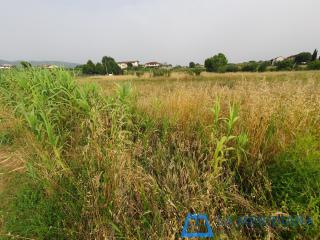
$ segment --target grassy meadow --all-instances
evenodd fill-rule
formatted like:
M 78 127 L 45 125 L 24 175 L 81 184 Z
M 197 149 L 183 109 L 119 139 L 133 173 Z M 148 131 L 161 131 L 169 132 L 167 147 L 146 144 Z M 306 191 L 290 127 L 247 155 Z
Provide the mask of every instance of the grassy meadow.
M 320 239 L 320 191 L 320 71 L 216 74 L 203 72 L 199 77 L 183 73 L 172 73 L 170 77 L 132 76 L 108 76 L 76 77 L 63 70 L 17 69 L 0 73 L 0 239 L 179 239 L 186 214 L 190 212 L 207 214 L 217 239 Z M 220 226 L 215 216 L 235 219 L 239 216 L 299 216 L 311 218 L 313 223 L 294 226 Z

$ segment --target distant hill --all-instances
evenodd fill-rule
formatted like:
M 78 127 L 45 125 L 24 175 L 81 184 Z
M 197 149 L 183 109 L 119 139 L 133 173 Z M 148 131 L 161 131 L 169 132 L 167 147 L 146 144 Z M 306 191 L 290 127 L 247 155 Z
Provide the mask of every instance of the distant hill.
M 45 64 L 54 65 L 61 66 L 59 67 L 73 68 L 81 64 L 68 62 L 60 61 L 27 61 L 29 62 L 34 66 L 43 65 Z M 15 61 L 0 60 L 0 64 L 7 64 L 16 65 L 18 64 L 23 60 Z

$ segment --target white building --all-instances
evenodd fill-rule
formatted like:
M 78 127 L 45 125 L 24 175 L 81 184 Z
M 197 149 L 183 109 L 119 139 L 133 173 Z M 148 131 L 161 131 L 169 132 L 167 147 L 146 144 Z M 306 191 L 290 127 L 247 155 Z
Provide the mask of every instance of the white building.
M 56 65 L 46 64 L 44 64 L 39 67 L 47 69 L 51 69 L 60 68 Z
M 117 63 L 119 67 L 123 70 L 123 69 L 127 69 L 130 63 L 132 66 L 133 67 L 138 67 L 139 65 L 139 61 L 135 60 L 137 61 L 127 61 L 119 62 Z
M 278 57 L 277 57 L 271 60 L 271 64 L 274 65 L 276 63 L 284 61 L 286 58 L 281 56 L 280 56 Z
M 12 68 L 12 65 L 10 64 L 1 64 L 0 67 L 0 69 L 8 69 Z
M 156 62 L 147 62 L 149 63 L 145 63 L 144 66 L 145 67 L 153 68 L 158 67 L 162 66 L 161 65 L 160 63 Z

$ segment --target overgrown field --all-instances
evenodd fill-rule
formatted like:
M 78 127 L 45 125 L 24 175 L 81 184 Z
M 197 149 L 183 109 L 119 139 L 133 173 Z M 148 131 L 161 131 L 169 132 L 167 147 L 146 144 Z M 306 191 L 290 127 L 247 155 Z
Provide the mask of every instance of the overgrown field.
M 207 214 L 217 239 L 306 239 L 319 239 L 320 191 L 320 72 L 285 72 L 253 74 L 204 74 L 198 77 L 181 74 L 173 74 L 169 77 L 96 77 L 75 79 L 63 70 L 24 69 L 0 72 L 0 215 L 0 235 L 2 239 L 176 239 L 180 237 L 185 217 L 190 212 Z M 285 226 L 280 224 L 257 226 L 218 225 L 217 217 L 236 219 L 240 216 L 300 216 L 313 220 L 307 224 Z

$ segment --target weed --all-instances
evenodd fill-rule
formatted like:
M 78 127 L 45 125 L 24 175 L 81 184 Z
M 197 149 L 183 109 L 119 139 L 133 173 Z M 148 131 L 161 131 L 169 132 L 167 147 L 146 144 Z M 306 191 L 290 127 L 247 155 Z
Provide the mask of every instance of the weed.
M 320 135 L 318 74 L 309 73 L 214 74 L 208 75 L 204 73 L 197 77 L 174 73 L 170 76 L 147 79 L 137 79 L 129 84 L 123 79 L 116 89 L 111 88 L 116 81 L 97 81 L 107 90 L 104 96 L 97 85 L 77 84 L 69 73 L 62 70 L 44 70 L 28 68 L 6 71 L 0 75 L 0 102 L 11 110 L 10 117 L 19 121 L 19 130 L 9 126 L 0 128 L 0 134 L 3 144 L 20 142 L 24 158 L 26 171 L 17 173 L 0 198 L 3 220 L 3 232 L 17 236 L 41 239 L 156 239 L 179 238 L 183 220 L 188 212 L 208 213 L 211 223 L 215 224 L 215 215 L 230 216 L 268 214 L 279 211 L 289 214 L 306 214 L 313 217 L 315 223 L 319 222 L 319 186 L 318 171 L 319 145 L 317 140 Z M 224 228 L 224 234 L 220 234 L 221 229 L 215 228 L 215 233 L 235 239 L 261 239 L 272 235 L 285 239 L 316 237 L 319 229 L 316 224 L 313 228 L 301 228 L 296 230 L 272 229 L 234 229 Z M 0 112 L 1 118 L 6 113 Z

